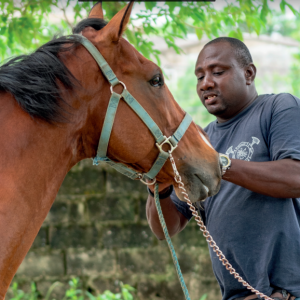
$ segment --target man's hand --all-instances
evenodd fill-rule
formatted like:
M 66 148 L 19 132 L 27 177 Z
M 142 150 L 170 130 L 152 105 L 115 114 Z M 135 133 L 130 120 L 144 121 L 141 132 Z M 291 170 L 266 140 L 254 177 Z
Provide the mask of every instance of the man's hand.
M 170 237 L 181 231 L 186 225 L 188 221 L 177 209 L 170 197 L 160 200 L 161 207 L 167 227 Z M 149 193 L 146 206 L 146 213 L 148 222 L 153 233 L 155 234 L 157 238 L 161 240 L 165 239 L 164 233 L 160 223 L 154 199 Z M 171 183 L 164 183 L 159 185 L 159 192 L 166 192 L 170 187 Z M 148 187 L 154 194 L 154 185 L 152 185 Z

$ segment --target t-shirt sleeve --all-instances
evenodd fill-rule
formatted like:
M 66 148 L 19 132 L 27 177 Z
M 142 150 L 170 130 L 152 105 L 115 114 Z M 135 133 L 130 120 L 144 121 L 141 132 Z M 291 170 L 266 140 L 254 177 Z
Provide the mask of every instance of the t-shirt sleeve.
M 192 218 L 192 214 L 190 210 L 189 211 L 189 207 L 186 202 L 181 201 L 177 196 L 174 190 L 173 191 L 170 197 L 172 201 L 175 205 L 178 211 L 183 214 L 186 219 L 190 220 Z
M 287 159 L 285 158 L 300 160 L 300 100 L 290 94 L 279 94 L 274 101 L 272 107 L 272 112 L 268 140 L 270 152 L 270 158 L 273 160 Z

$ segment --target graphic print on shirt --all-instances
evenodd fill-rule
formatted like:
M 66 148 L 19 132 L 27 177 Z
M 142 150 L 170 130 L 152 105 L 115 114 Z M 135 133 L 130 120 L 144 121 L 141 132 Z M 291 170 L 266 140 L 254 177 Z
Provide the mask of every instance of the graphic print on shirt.
M 230 146 L 226 152 L 226 156 L 227 155 L 230 157 L 231 154 L 233 159 L 238 159 L 248 161 L 250 161 L 253 154 L 254 150 L 253 146 L 260 143 L 260 140 L 258 138 L 254 137 L 252 137 L 252 141 L 251 143 L 247 142 L 241 142 L 233 151 L 233 146 Z

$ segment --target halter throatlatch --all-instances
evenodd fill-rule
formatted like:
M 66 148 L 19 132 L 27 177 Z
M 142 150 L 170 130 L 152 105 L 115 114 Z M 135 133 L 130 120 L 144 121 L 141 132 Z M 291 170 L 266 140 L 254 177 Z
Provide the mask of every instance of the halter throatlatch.
M 178 143 L 186 131 L 192 121 L 192 118 L 187 112 L 181 123 L 173 135 L 169 137 L 164 136 L 160 129 L 150 116 L 138 102 L 128 91 L 124 83 L 118 80 L 116 76 L 104 58 L 95 46 L 87 39 L 83 35 L 78 35 L 80 38 L 80 42 L 90 53 L 95 59 L 104 75 L 111 85 L 111 92 L 112 94 L 108 106 L 98 146 L 97 154 L 92 163 L 97 166 L 100 161 L 105 162 L 114 168 L 119 172 L 127 176 L 132 179 L 140 179 L 145 184 L 155 184 L 155 178 Z M 134 111 L 138 115 L 148 128 L 154 137 L 159 150 L 159 154 L 151 169 L 146 173 L 140 173 L 132 169 L 121 163 L 116 163 L 107 157 L 107 150 L 110 137 L 117 109 L 120 99 L 123 99 Z M 118 84 L 123 85 L 123 90 L 121 94 L 117 94 L 112 88 Z M 167 143 L 170 145 L 171 149 L 168 151 L 163 151 L 162 146 Z M 153 181 L 148 183 L 147 183 L 145 179 Z

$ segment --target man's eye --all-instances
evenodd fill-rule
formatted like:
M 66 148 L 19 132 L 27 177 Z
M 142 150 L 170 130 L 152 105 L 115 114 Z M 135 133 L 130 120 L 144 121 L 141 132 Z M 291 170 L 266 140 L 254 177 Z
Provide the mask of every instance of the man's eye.
M 213 74 L 218 76 L 223 74 L 225 72 L 223 71 L 219 72 L 213 72 L 215 73 Z
M 200 76 L 199 78 L 198 76 L 198 81 L 201 81 L 204 77 L 205 76 Z
M 149 82 L 152 86 L 157 87 L 159 87 L 163 85 L 164 83 L 163 79 L 160 75 L 156 75 L 156 76 L 152 78 Z

